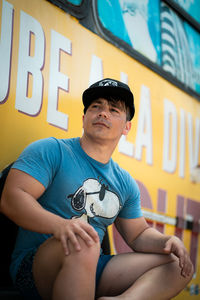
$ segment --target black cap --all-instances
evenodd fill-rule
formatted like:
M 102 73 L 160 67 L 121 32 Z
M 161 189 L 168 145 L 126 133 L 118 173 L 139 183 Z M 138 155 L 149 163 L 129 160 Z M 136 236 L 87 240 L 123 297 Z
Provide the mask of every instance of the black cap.
M 102 97 L 103 98 L 107 96 L 114 96 L 118 98 L 122 101 L 124 101 L 126 106 L 129 107 L 130 113 L 130 121 L 133 117 L 135 112 L 134 102 L 134 98 L 129 86 L 117 80 L 108 78 L 99 81 L 93 84 L 87 89 L 83 92 L 82 98 L 84 106 L 84 111 L 86 111 L 89 106 L 92 102 L 94 100 Z

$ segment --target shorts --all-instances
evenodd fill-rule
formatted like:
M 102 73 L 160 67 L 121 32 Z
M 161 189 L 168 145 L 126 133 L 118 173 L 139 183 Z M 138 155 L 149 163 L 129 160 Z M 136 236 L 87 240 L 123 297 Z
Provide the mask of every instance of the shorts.
M 19 269 L 17 273 L 15 284 L 16 287 L 20 292 L 24 299 L 31 300 L 42 300 L 42 299 L 39 294 L 35 285 L 32 271 L 32 267 L 35 254 L 37 250 L 38 249 L 33 249 L 35 250 L 30 251 L 24 258 L 21 263 Z M 100 278 L 105 267 L 109 261 L 113 256 L 114 255 L 105 255 L 101 254 L 99 258 L 97 266 L 96 277 L 96 286 L 98 285 Z

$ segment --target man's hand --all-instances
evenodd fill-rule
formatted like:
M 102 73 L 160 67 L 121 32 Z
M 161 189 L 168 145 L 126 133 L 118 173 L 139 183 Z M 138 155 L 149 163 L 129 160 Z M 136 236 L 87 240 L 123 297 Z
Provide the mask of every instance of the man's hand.
M 60 240 L 64 250 L 65 254 L 68 255 L 70 254 L 68 243 L 68 241 L 70 241 L 76 251 L 80 251 L 81 247 L 77 237 L 79 236 L 88 246 L 94 245 L 92 244 L 99 242 L 99 237 L 97 233 L 93 227 L 86 222 L 77 218 L 73 218 L 75 219 L 64 219 L 57 225 L 53 234 L 56 239 Z
M 185 277 L 190 275 L 193 268 L 193 266 L 188 253 L 184 245 L 180 239 L 175 236 L 171 236 L 167 241 L 164 248 L 164 252 L 168 254 L 172 253 L 178 257 L 179 259 L 179 265 L 181 269 L 181 274 L 184 278 Z

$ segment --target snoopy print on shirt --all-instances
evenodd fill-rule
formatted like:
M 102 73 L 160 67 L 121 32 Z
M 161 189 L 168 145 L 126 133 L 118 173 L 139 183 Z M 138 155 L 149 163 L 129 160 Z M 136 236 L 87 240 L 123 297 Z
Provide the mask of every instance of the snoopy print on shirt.
M 68 196 L 68 198 L 71 198 L 71 204 L 74 210 L 78 212 L 78 211 L 85 210 L 85 213 L 79 217 L 87 221 L 88 221 L 88 217 L 91 218 L 100 217 L 108 219 L 114 218 L 118 213 L 121 207 L 118 195 L 115 193 L 109 190 L 108 186 L 93 178 L 88 178 L 83 184 L 75 193 Z M 76 218 L 78 216 L 73 216 Z

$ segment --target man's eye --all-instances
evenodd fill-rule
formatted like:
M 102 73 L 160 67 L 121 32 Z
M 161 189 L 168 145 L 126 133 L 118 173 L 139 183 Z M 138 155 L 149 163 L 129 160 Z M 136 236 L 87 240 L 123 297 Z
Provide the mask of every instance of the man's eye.
M 119 113 L 119 111 L 117 109 L 113 108 L 111 108 L 111 111 L 114 112 Z

